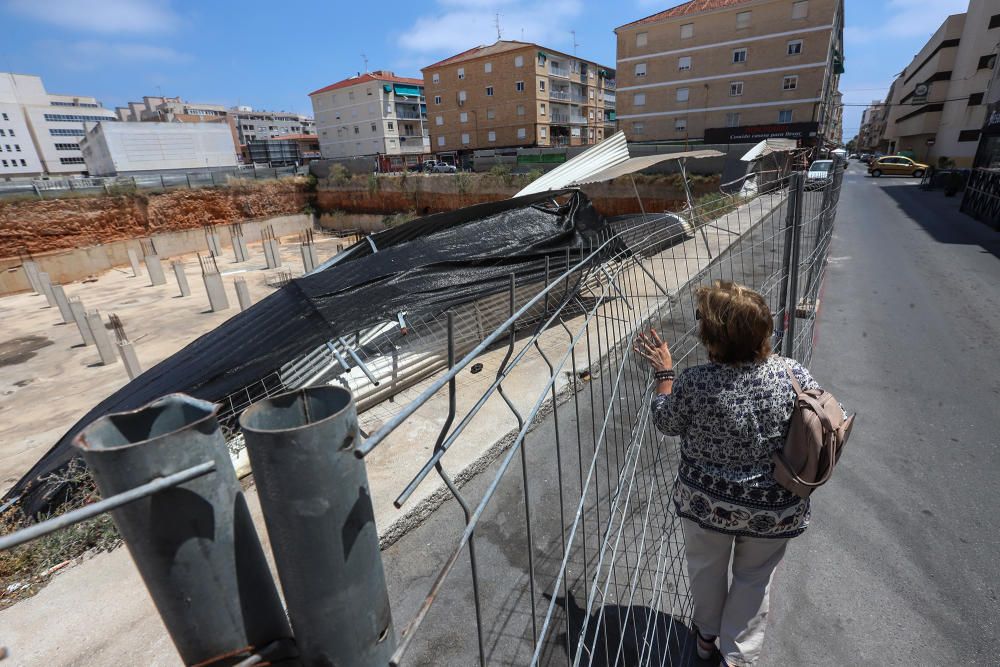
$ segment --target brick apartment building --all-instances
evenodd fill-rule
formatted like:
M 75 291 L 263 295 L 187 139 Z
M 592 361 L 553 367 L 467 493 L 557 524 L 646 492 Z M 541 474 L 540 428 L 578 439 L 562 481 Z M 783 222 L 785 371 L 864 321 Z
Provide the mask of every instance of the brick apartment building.
M 837 91 L 843 68 L 843 0 L 693 0 L 617 28 L 618 120 L 631 142 L 702 139 L 710 143 L 748 142 L 770 137 L 800 138 L 810 143 L 816 138 L 839 144 Z
M 595 144 L 615 132 L 615 72 L 611 68 L 531 43 L 501 40 L 491 45 L 477 47 L 423 68 L 432 151 L 437 153 L 458 152 L 489 148 L 540 147 Z

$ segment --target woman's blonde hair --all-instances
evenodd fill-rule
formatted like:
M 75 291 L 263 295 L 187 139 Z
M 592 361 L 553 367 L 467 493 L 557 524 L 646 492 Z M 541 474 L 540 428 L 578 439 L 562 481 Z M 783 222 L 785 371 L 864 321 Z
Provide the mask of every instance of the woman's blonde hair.
M 771 336 L 773 329 L 772 315 L 766 302 L 760 294 L 744 286 L 728 281 L 717 280 L 711 287 L 704 286 L 697 288 L 696 297 L 700 323 L 699 336 L 712 361 L 731 364 L 766 360 L 771 353 Z

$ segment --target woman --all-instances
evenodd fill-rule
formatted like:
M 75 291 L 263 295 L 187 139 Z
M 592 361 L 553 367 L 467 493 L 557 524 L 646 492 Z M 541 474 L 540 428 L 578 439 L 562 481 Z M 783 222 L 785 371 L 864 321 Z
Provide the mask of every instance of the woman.
M 771 454 L 784 445 L 793 408 L 794 394 L 785 366 L 791 368 L 803 390 L 818 386 L 806 369 L 794 361 L 771 354 L 772 315 L 763 297 L 745 286 L 719 280 L 711 287 L 700 287 L 696 293 L 700 340 L 711 362 L 686 369 L 675 378 L 670 350 L 655 331 L 639 335 L 634 348 L 652 365 L 657 390 L 651 406 L 655 424 L 662 433 L 681 437 L 681 462 L 672 500 L 683 524 L 699 656 L 706 660 L 714 654 L 716 639 L 723 658 L 722 665 L 737 666 L 752 665 L 759 657 L 765 631 L 769 588 L 775 568 L 782 559 L 788 540 L 804 532 L 810 519 L 809 502 L 781 488 L 774 480 Z M 732 584 L 728 585 L 729 563 L 732 555 Z

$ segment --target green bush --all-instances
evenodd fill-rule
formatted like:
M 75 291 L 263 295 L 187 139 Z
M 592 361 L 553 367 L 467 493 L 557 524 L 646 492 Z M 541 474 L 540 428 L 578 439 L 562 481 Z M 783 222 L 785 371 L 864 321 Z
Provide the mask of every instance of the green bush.
M 543 175 L 544 172 L 537 168 L 533 169 L 526 174 L 525 173 L 525 178 L 528 183 L 532 182 L 536 180 Z
M 513 178 L 511 168 L 504 164 L 497 164 L 491 168 L 489 174 L 493 177 L 502 182 L 506 186 L 511 186 L 513 182 Z
M 470 189 L 472 178 L 468 173 L 462 172 L 455 173 L 455 179 L 458 191 L 461 195 L 467 193 Z
M 408 222 L 416 218 L 417 216 L 415 211 L 411 210 L 410 211 L 402 212 L 385 216 L 382 220 L 382 224 L 387 228 L 391 228 Z
M 380 191 L 380 183 L 378 175 L 374 173 L 369 173 L 367 185 L 369 193 L 373 193 Z

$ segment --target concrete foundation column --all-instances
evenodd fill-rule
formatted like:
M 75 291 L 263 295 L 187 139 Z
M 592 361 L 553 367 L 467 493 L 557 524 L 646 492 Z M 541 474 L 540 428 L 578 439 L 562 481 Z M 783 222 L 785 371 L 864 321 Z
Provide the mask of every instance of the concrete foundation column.
M 27 279 L 33 291 L 37 294 L 42 294 L 42 290 L 39 278 L 40 271 L 37 263 L 32 260 L 25 260 L 22 264 Z
M 240 263 L 247 261 L 249 259 L 249 255 L 245 239 L 241 234 L 234 234 L 232 238 L 235 262 Z
M 128 248 L 127 251 L 130 264 L 133 273 L 133 277 L 139 277 L 141 272 L 139 259 L 138 254 L 134 248 Z
M 117 356 L 112 342 L 104 325 L 103 319 L 98 311 L 93 311 L 86 314 L 86 319 L 98 350 L 102 365 L 111 365 L 117 361 Z
M 64 323 L 68 324 L 74 321 L 73 315 L 66 295 L 63 286 L 58 284 L 51 286 L 52 291 L 58 308 L 63 319 Z
M 135 378 L 143 372 L 137 358 L 135 350 L 131 342 L 127 340 L 121 342 L 117 343 L 118 351 L 121 359 L 124 364 L 130 380 Z
M 273 239 L 268 239 L 263 241 L 263 245 L 265 252 L 265 257 L 268 269 L 273 269 L 281 267 L 281 260 L 278 241 Z
M 45 272 L 41 272 L 38 274 L 41 290 L 42 288 L 42 293 L 45 297 L 49 307 L 53 307 L 57 306 L 54 296 L 50 279 L 49 274 Z
M 302 244 L 300 248 L 303 262 L 304 272 L 307 274 L 312 272 L 318 264 L 317 256 L 315 246 L 311 244 Z
M 156 255 L 148 255 L 144 257 L 147 269 L 149 274 L 151 285 L 155 286 L 165 284 L 166 280 L 160 258 Z
M 85 308 L 81 301 L 77 298 L 69 300 L 69 306 L 74 320 L 77 326 L 83 342 L 85 346 L 93 345 L 95 341 L 86 318 Z
M 252 306 L 252 303 L 248 287 L 244 278 L 235 278 L 234 283 L 235 289 L 241 312 L 246 310 Z
M 186 275 L 183 262 L 179 261 L 174 261 L 171 265 L 177 281 L 181 297 L 186 297 L 191 295 L 189 284 Z
M 214 232 L 205 233 L 209 252 L 214 256 L 218 257 L 222 255 L 222 248 L 220 239 L 218 234 Z
M 212 312 L 218 312 L 229 308 L 228 300 L 226 296 L 222 279 L 220 274 L 216 273 L 204 273 L 203 278 Z

